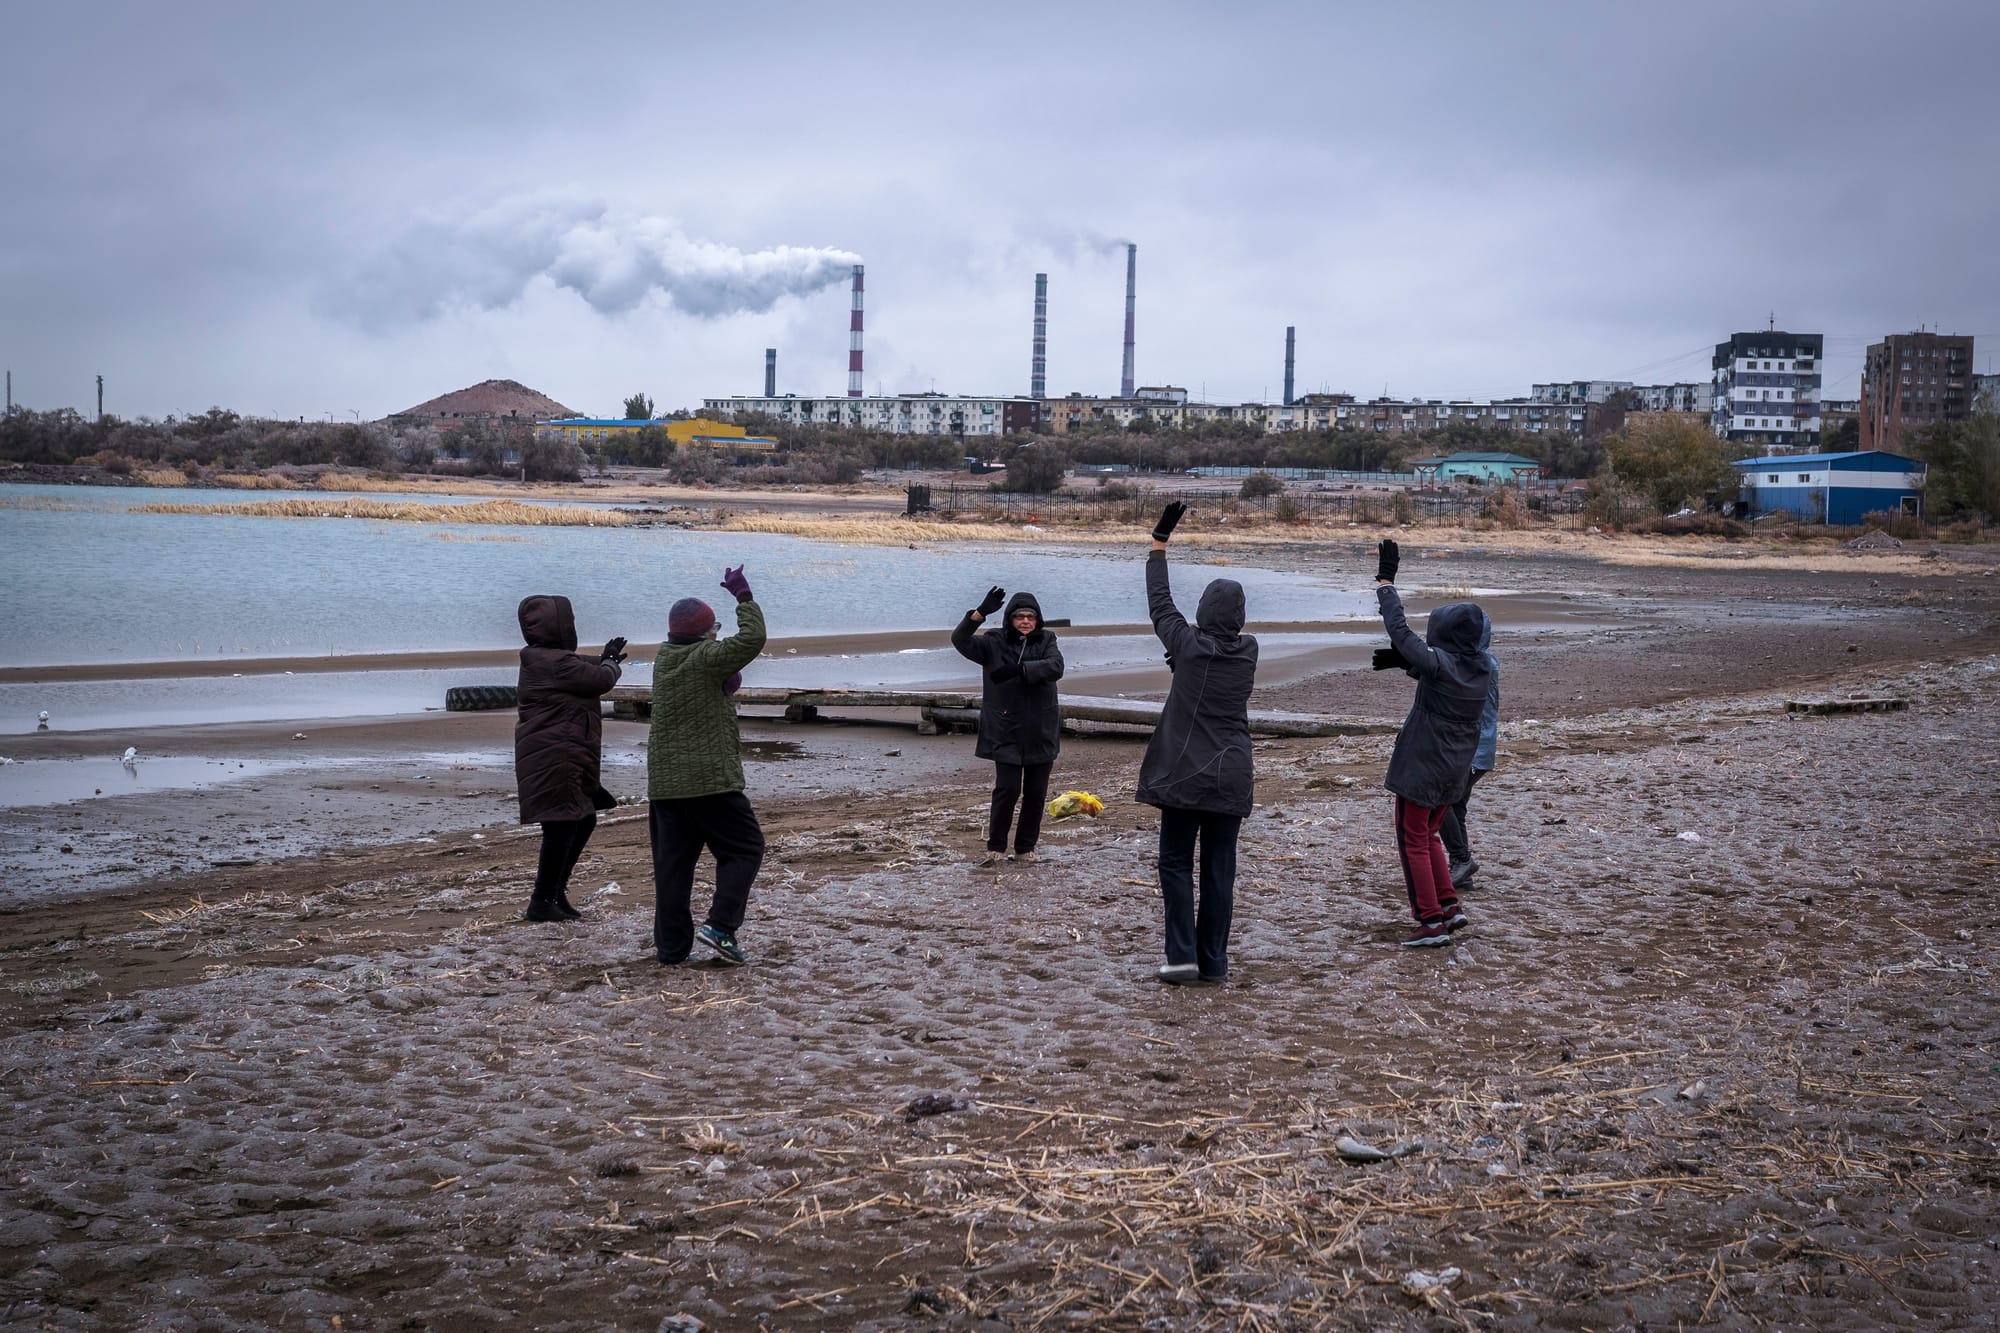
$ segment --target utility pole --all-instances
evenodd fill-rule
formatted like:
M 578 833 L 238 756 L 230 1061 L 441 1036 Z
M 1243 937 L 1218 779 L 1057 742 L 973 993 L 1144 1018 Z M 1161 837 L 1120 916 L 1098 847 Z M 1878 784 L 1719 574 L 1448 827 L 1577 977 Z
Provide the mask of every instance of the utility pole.
M 101 422 L 103 414 L 103 376 L 99 373 L 96 377 L 97 399 L 97 420 Z
M 8 369 L 5 374 L 6 390 L 6 414 L 11 415 L 13 405 L 11 393 L 11 369 Z

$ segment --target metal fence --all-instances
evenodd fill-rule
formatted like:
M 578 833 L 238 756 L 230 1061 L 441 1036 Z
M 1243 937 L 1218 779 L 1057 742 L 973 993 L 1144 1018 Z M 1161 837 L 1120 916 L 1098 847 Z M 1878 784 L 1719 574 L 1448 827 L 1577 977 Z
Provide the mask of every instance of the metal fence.
M 1039 494 L 1012 493 L 979 486 L 954 484 L 948 487 L 910 486 L 908 512 L 948 516 L 975 512 L 1010 522 L 1150 522 L 1166 502 L 1180 500 L 1195 508 L 1253 515 L 1261 519 L 1308 524 L 1384 521 L 1393 518 L 1414 523 L 1457 521 L 1486 512 L 1502 489 L 1434 491 L 1411 489 L 1387 492 L 1293 490 L 1246 500 L 1235 487 L 1154 488 L 1138 491 L 1113 486 Z M 1541 512 L 1568 512 L 1572 499 L 1556 493 L 1529 493 L 1527 506 Z

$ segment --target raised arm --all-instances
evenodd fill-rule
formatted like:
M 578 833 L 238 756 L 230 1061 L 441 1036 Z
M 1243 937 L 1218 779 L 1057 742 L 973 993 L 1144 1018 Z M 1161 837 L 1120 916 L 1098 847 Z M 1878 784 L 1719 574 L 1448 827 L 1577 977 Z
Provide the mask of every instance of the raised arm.
M 977 607 L 967 611 L 951 634 L 952 645 L 961 656 L 983 665 L 986 659 L 984 654 L 985 644 L 978 639 L 976 631 L 985 618 L 1001 607 L 1005 597 L 1004 589 L 996 584 L 990 589 Z
M 1379 542 L 1377 581 L 1378 605 L 1393 648 L 1409 671 L 1421 678 L 1435 675 L 1439 666 L 1438 656 L 1423 638 L 1410 629 L 1394 581 L 1400 565 L 1400 549 L 1392 538 Z
M 560 692 L 584 698 L 598 698 L 616 685 L 621 675 L 621 668 L 616 660 L 606 659 L 593 661 L 577 654 L 564 654 L 555 662 L 552 684 Z

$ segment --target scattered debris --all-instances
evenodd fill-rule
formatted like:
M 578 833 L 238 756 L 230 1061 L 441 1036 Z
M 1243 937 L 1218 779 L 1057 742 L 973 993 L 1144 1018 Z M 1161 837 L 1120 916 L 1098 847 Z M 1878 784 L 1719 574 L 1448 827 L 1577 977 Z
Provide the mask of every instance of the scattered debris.
M 1422 1141 L 1412 1141 L 1384 1149 L 1344 1135 L 1337 1138 L 1334 1145 L 1336 1152 L 1345 1160 L 1363 1163 L 1388 1161 L 1421 1153 L 1423 1146 Z

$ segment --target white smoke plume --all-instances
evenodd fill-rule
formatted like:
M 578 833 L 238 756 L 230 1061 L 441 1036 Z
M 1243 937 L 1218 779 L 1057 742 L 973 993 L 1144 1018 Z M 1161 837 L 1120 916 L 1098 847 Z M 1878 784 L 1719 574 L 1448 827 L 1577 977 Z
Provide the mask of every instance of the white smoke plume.
M 701 319 L 767 311 L 784 297 L 808 295 L 846 281 L 859 255 L 831 248 L 784 246 L 748 252 L 724 244 L 690 238 L 672 218 L 617 213 L 600 201 L 570 196 L 535 196 L 506 200 L 462 218 L 420 220 L 356 266 L 321 296 L 326 311 L 375 332 L 433 319 L 452 309 L 502 309 L 519 299 L 534 280 L 545 278 L 578 294 L 597 311 L 611 316 L 632 310 L 656 291 L 664 294 L 677 309 Z

